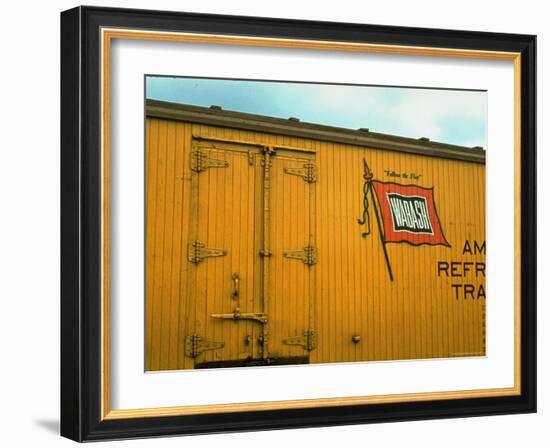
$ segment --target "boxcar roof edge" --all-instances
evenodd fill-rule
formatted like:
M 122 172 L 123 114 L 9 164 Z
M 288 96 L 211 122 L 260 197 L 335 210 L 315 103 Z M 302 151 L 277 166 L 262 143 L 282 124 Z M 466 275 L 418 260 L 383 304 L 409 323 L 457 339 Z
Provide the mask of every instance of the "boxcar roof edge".
M 485 163 L 486 155 L 484 149 L 476 147 L 473 148 L 432 141 L 422 137 L 418 139 L 373 132 L 362 128 L 358 130 L 312 123 L 302 122 L 293 117 L 286 119 L 226 110 L 215 106 L 204 107 L 156 100 L 146 99 L 146 116 L 157 118 L 242 129 L 265 133 L 292 136 L 362 146 L 372 149 L 386 150 L 479 163 Z

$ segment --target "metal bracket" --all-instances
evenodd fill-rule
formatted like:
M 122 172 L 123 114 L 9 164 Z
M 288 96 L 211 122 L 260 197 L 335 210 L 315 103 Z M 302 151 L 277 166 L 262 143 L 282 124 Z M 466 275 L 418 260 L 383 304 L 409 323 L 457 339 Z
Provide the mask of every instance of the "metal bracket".
M 303 336 L 295 336 L 284 339 L 283 343 L 287 345 L 298 345 L 302 346 L 305 350 L 310 351 L 314 350 L 318 346 L 317 334 L 312 330 L 308 330 L 303 333 Z
M 254 150 L 249 150 L 248 153 L 248 162 L 249 166 L 253 166 L 254 164 L 256 152 L 252 151 Z
M 225 344 L 222 342 L 217 342 L 207 341 L 202 337 L 194 334 L 186 337 L 185 340 L 185 353 L 187 357 L 195 358 L 201 354 L 205 351 L 218 349 L 223 348 Z
M 229 166 L 229 162 L 224 160 L 216 159 L 210 157 L 203 151 L 197 150 L 193 150 L 190 155 L 191 170 L 198 173 L 204 171 L 209 168 L 221 168 Z
M 189 244 L 188 251 L 188 260 L 193 263 L 197 264 L 205 258 L 212 257 L 218 257 L 227 255 L 228 251 L 223 249 L 206 248 L 206 244 L 198 240 L 196 240 Z
M 236 307 L 233 311 L 233 313 L 213 314 L 210 316 L 213 318 L 233 320 L 252 320 L 257 321 L 263 324 L 266 324 L 268 320 L 267 318 L 267 314 L 263 313 L 241 313 L 240 308 Z
M 305 182 L 309 183 L 313 183 L 317 181 L 316 172 L 316 166 L 312 163 L 308 162 L 308 163 L 303 164 L 303 168 L 295 168 L 285 167 L 283 171 L 287 174 L 299 176 L 303 178 Z
M 313 246 L 305 246 L 303 250 L 289 251 L 285 251 L 283 254 L 284 257 L 288 258 L 301 260 L 305 264 L 309 266 L 313 265 L 317 263 L 317 249 Z

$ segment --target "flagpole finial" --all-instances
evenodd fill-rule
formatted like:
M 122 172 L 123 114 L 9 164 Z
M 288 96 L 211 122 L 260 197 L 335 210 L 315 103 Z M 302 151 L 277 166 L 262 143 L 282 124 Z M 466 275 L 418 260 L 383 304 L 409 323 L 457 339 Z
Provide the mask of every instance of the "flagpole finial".
M 369 167 L 365 158 L 363 159 L 364 165 L 364 172 L 363 177 L 365 181 L 369 183 L 371 182 L 373 178 L 373 174 Z

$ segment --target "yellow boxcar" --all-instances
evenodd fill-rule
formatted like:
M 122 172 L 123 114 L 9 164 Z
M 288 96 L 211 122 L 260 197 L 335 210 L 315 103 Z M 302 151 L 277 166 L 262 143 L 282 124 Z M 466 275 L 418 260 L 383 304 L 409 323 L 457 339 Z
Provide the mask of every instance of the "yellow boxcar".
M 146 370 L 164 370 L 215 367 L 483 356 L 485 351 L 485 155 L 482 148 L 469 148 L 371 132 L 367 129 L 353 130 L 229 111 L 146 100 Z M 373 185 L 389 185 L 397 189 L 412 185 L 430 193 L 438 213 L 415 224 L 426 223 L 430 231 L 440 225 L 446 244 L 412 244 L 392 242 L 384 225 L 384 212 L 380 198 L 368 186 L 372 176 Z M 413 217 L 402 207 L 402 219 Z

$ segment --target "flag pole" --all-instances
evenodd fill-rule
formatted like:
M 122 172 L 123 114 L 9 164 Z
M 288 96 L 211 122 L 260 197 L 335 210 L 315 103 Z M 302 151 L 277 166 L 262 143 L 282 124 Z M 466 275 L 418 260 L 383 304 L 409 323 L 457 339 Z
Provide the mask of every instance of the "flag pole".
M 364 157 L 364 178 L 368 185 L 368 189 L 370 190 L 373 206 L 375 213 L 376 219 L 378 226 L 380 239 L 383 250 L 384 255 L 386 264 L 390 279 L 393 283 L 393 274 L 384 238 L 381 221 L 378 210 L 378 208 L 372 184 L 373 174 L 370 170 L 367 163 Z
M 385 242 L 383 233 L 379 214 L 374 193 L 373 192 L 373 188 L 371 183 L 369 183 L 369 187 L 371 191 L 371 195 L 376 218 L 379 230 L 379 234 L 387 267 L 390 279 L 393 283 L 393 275 Z

